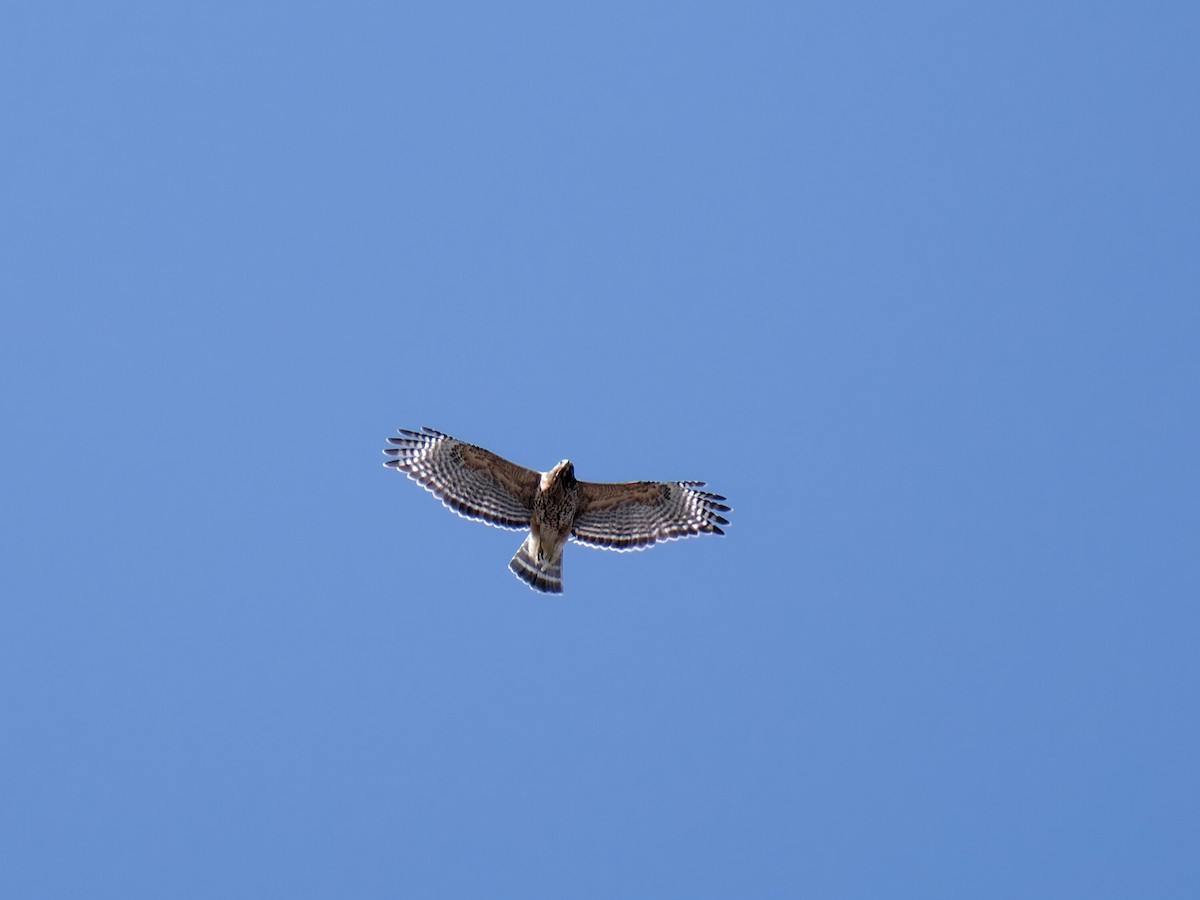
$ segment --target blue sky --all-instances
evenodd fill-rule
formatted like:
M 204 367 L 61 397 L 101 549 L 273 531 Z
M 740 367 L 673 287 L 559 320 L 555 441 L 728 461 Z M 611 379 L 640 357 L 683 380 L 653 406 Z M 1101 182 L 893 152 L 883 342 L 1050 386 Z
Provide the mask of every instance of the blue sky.
M 0 568 L 1 893 L 14 897 L 825 897 L 1194 897 L 1200 881 L 1198 482 L 1200 361 L 1200 15 L 1192 3 L 34 4 L 6 10 L 0 34 L 0 100 L 6 131 L 0 180 L 0 341 L 3 564 Z M 563 598 L 535 596 L 505 570 L 521 536 L 460 520 L 380 463 L 386 435 L 427 424 L 542 469 L 569 455 L 585 480 L 704 479 L 731 499 L 730 534 L 625 555 L 568 547 Z

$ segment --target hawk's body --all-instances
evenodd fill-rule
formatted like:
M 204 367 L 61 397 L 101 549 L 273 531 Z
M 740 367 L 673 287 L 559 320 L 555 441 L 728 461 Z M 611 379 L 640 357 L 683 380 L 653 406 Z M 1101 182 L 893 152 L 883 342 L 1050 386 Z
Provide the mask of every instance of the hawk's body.
M 563 460 L 545 474 L 521 467 L 486 450 L 425 427 L 419 432 L 401 430 L 384 452 L 393 457 L 386 464 L 404 472 L 461 515 L 501 527 L 530 531 L 509 565 L 513 572 L 537 591 L 562 592 L 561 558 L 568 537 L 583 544 L 621 551 L 639 549 L 664 541 L 705 533 L 724 534 L 720 526 L 729 522 L 719 514 L 729 510 L 722 496 L 701 490 L 704 482 L 646 482 L 602 483 L 577 481 L 571 461 Z

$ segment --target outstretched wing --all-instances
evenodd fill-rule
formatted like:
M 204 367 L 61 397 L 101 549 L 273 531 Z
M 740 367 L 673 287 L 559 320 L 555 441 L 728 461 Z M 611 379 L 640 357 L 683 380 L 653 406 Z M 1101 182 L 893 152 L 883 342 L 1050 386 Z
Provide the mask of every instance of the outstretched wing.
M 541 474 L 510 462 L 487 450 L 464 442 L 425 426 L 421 432 L 399 429 L 400 436 L 386 439 L 393 445 L 382 452 L 392 457 L 384 464 L 407 474 L 410 478 L 441 499 L 446 506 L 463 516 L 503 528 L 524 529 L 529 527 L 534 498 Z
M 724 534 L 720 526 L 729 523 L 720 513 L 729 511 L 722 496 L 703 490 L 705 482 L 655 482 L 597 483 L 580 481 L 580 505 L 573 524 L 572 537 L 582 544 L 620 551 L 642 549 L 660 541 L 667 541 L 705 533 Z

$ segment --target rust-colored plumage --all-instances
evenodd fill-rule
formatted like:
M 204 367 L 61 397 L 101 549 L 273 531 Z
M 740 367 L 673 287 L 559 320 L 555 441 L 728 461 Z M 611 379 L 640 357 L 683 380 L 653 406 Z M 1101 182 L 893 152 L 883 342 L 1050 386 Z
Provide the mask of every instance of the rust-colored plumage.
M 385 464 L 407 474 L 461 515 L 504 528 L 530 531 L 510 563 L 510 569 L 533 589 L 551 593 L 562 592 L 562 552 L 568 538 L 586 545 L 621 551 L 641 549 L 657 543 L 705 533 L 720 534 L 729 521 L 720 514 L 729 511 L 722 496 L 703 490 L 704 482 L 640 482 L 608 483 L 577 481 L 572 463 L 565 459 L 544 473 L 522 467 L 482 448 L 461 441 L 428 427 L 419 432 L 402 429 L 384 452 L 391 457 Z

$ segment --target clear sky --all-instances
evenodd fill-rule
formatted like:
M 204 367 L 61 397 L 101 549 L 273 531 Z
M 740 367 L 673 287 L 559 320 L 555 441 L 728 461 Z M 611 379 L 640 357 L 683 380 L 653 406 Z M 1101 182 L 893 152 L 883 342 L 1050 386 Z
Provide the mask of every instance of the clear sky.
M 1187 898 L 1200 893 L 1200 513 L 1200 8 L 1193 3 L 239 3 L 9 3 L 0 26 L 0 415 L 0 712 L 0 896 L 20 898 Z M 705 479 L 733 505 L 729 533 L 624 555 L 568 546 L 563 597 L 534 595 L 505 568 L 521 536 L 459 519 L 381 462 L 386 435 L 427 424 L 539 469 L 569 455 L 584 480 Z

